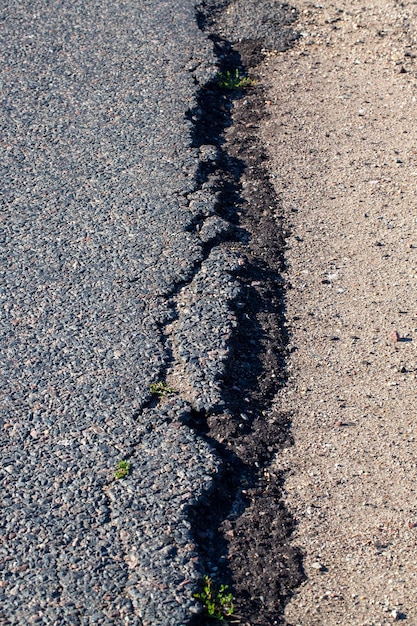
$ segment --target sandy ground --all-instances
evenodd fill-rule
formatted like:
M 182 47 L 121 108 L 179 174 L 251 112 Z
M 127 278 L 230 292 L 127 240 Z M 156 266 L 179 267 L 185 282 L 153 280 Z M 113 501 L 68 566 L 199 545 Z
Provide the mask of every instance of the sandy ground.
M 321 5 L 295 0 L 301 18 L 296 26 L 304 35 L 289 52 L 268 56 L 261 68 L 270 115 L 263 123 L 259 134 L 269 151 L 271 178 L 283 205 L 288 227 L 287 319 L 290 336 L 289 383 L 276 399 L 277 408 L 292 412 L 294 444 L 276 459 L 277 466 L 286 470 L 285 499 L 297 522 L 294 543 L 304 551 L 307 579 L 286 609 L 286 619 L 292 625 L 388 625 L 402 620 L 417 626 L 417 435 L 416 430 L 417 326 L 417 109 L 417 80 L 416 45 L 417 3 L 379 0 L 327 2 Z

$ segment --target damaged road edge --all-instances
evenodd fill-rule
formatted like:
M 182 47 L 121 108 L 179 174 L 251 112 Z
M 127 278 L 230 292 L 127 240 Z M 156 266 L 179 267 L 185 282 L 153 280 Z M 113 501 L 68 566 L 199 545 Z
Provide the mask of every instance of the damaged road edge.
M 294 522 L 282 503 L 281 494 L 282 476 L 271 473 L 270 463 L 276 453 L 291 443 L 290 416 L 274 413 L 272 401 L 280 385 L 285 383 L 285 361 L 286 343 L 283 268 L 285 238 L 279 204 L 263 164 L 266 158 L 256 135 L 257 124 L 264 113 L 262 89 L 225 89 L 213 78 L 200 88 L 197 106 L 188 114 L 195 127 L 193 145 L 201 151 L 196 191 L 187 199 L 195 214 L 193 228 L 204 243 L 204 259 L 190 280 L 173 294 L 174 319 L 164 330 L 166 347 L 170 355 L 165 378 L 186 403 L 183 422 L 212 449 L 220 463 L 209 488 L 189 510 L 191 529 L 198 550 L 202 572 L 231 587 L 235 600 L 234 623 L 253 625 L 285 624 L 283 613 L 286 602 L 303 578 L 301 555 L 290 543 Z M 295 17 L 292 7 L 274 2 L 273 15 L 258 15 L 262 8 L 251 2 L 240 3 L 230 3 L 202 3 L 196 7 L 197 21 L 213 42 L 220 73 L 242 72 L 243 76 L 262 59 L 265 45 L 284 50 L 298 37 L 290 27 Z M 273 36 L 248 30 L 247 37 L 241 37 L 246 19 L 255 12 L 263 27 L 273 24 Z M 191 619 L 190 626 L 206 625 L 208 619 L 200 613 Z M 236 22 L 240 25 L 236 37 L 232 36 Z

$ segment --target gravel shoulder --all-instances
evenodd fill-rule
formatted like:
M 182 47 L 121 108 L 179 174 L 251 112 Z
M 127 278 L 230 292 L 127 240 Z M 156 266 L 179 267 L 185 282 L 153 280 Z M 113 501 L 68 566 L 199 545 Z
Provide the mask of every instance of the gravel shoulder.
M 270 114 L 263 122 L 259 134 L 269 153 L 269 176 L 283 205 L 287 228 L 286 319 L 290 335 L 287 386 L 274 398 L 277 409 L 292 412 L 294 444 L 276 457 L 275 468 L 285 471 L 284 500 L 298 523 L 292 542 L 304 552 L 306 579 L 286 608 L 286 619 L 290 625 L 386 625 L 401 620 L 417 624 L 417 514 L 416 469 L 417 447 L 415 427 L 417 362 L 416 271 L 417 240 L 416 229 L 417 88 L 416 45 L 416 6 L 410 2 L 331 2 L 318 6 L 302 0 L 294 3 L 300 14 L 295 26 L 303 35 L 293 48 L 281 54 L 269 55 L 260 68 Z

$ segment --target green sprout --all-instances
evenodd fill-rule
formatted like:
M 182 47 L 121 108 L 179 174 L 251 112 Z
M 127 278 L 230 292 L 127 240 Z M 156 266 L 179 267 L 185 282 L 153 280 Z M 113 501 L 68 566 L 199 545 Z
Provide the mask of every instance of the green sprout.
M 239 89 L 245 89 L 255 85 L 256 81 L 252 79 L 241 74 L 240 73 L 239 69 L 236 69 L 234 74 L 230 71 L 223 72 L 218 74 L 218 84 L 221 88 L 230 90 Z
M 150 390 L 153 395 L 157 395 L 159 397 L 164 397 L 169 394 L 175 393 L 175 390 L 169 387 L 166 383 L 162 382 L 158 382 L 156 383 L 152 383 L 150 386 Z
M 124 478 L 127 477 L 130 472 L 131 465 L 129 461 L 125 460 L 124 460 L 117 462 L 116 472 L 115 470 L 114 476 L 116 480 L 119 480 Z
M 227 585 L 221 584 L 218 586 L 214 585 L 210 577 L 205 575 L 203 579 L 203 588 L 201 592 L 194 594 L 194 597 L 200 601 L 205 611 L 207 616 L 223 622 L 234 613 L 234 606 L 232 593 L 228 591 L 229 587 Z

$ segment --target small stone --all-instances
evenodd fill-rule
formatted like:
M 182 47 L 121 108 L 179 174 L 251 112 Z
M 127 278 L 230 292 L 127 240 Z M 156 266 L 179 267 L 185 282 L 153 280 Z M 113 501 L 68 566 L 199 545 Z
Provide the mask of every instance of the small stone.
M 311 566 L 312 568 L 318 571 L 324 571 L 325 569 L 323 565 L 319 562 L 313 562 Z
M 399 333 L 395 330 L 393 330 L 390 335 L 390 340 L 392 343 L 396 343 L 400 341 L 400 337 Z

